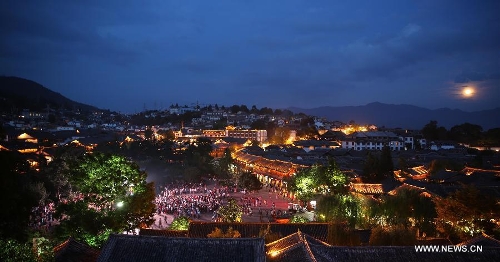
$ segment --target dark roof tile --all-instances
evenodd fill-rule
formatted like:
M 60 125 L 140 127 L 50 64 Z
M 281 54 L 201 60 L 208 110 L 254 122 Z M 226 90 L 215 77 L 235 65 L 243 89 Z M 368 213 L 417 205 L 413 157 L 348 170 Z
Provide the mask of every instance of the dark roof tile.
M 156 262 L 165 261 L 227 261 L 235 262 L 258 261 L 265 261 L 264 239 L 260 238 L 188 238 L 173 238 L 150 236 L 111 235 L 103 248 L 97 261 L 103 262 L 106 261 L 132 262 L 141 261 Z

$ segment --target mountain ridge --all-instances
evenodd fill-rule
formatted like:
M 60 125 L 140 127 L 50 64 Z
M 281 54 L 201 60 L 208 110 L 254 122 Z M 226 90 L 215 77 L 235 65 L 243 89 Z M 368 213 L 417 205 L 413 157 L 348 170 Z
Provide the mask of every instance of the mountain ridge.
M 70 99 L 34 81 L 20 77 L 10 76 L 0 76 L 0 99 L 2 102 L 0 108 L 2 110 L 9 110 L 13 107 L 18 108 L 24 108 L 32 110 L 42 110 L 48 105 L 54 108 L 58 108 L 63 107 L 69 109 L 77 108 L 86 111 L 100 110 L 97 107 L 77 102 Z
M 297 107 L 288 107 L 287 109 L 295 113 L 303 113 L 314 116 L 323 117 L 331 121 L 339 121 L 347 123 L 353 120 L 357 123 L 362 124 L 373 124 L 380 127 L 419 129 L 423 128 L 426 124 L 433 120 L 437 121 L 439 126 L 443 126 L 447 128 L 466 123 L 476 124 L 482 126 L 484 130 L 500 127 L 500 107 L 492 109 L 470 112 L 463 111 L 459 109 L 442 108 L 436 109 L 429 109 L 413 105 L 403 104 L 387 104 L 379 102 L 373 102 L 365 105 L 355 106 L 324 106 L 308 109 Z

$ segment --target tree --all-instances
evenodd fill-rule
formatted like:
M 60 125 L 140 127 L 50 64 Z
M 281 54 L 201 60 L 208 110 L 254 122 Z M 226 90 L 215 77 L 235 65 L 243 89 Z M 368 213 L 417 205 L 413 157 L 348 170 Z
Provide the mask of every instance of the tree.
M 239 178 L 238 184 L 242 187 L 252 191 L 261 189 L 263 185 L 258 179 L 255 175 L 250 172 L 243 172 Z
M 464 186 L 463 188 L 451 194 L 445 198 L 441 199 L 435 201 L 437 216 L 437 230 L 451 238 L 456 237 L 464 240 L 473 236 L 481 232 L 485 232 L 488 234 L 492 234 L 495 228 L 498 230 L 498 226 L 491 222 L 500 217 L 500 206 L 494 197 L 483 193 L 473 186 Z
M 408 246 L 413 245 L 417 243 L 416 232 L 412 229 L 407 228 L 403 226 L 399 225 L 400 226 L 383 227 L 379 226 L 374 228 L 370 236 L 369 244 L 372 246 Z
M 45 185 L 49 192 L 49 197 L 53 199 L 57 202 L 62 198 L 69 197 L 71 190 L 71 185 L 69 181 L 69 174 L 72 166 L 76 165 L 79 159 L 83 157 L 85 153 L 85 149 L 82 147 L 68 146 L 58 148 L 53 161 L 44 169 L 42 171 L 44 175 L 42 176 L 46 178 Z
M 74 191 L 68 201 L 59 205 L 56 214 L 62 221 L 58 229 L 58 236 L 64 238 L 71 236 L 92 246 L 101 246 L 111 233 L 117 233 L 151 225 L 154 221 L 153 216 L 155 211 L 154 200 L 154 185 L 146 183 L 146 173 L 140 170 L 137 164 L 131 162 L 120 156 L 97 153 L 91 155 L 87 155 L 81 160 L 75 163 L 70 169 L 68 178 Z
M 384 146 L 381 153 L 379 164 L 379 172 L 380 172 L 386 175 L 392 173 L 392 172 L 394 169 L 394 167 L 391 152 L 390 148 L 388 146 Z
M 414 227 L 427 234 L 431 234 L 435 232 L 435 228 L 433 223 L 436 217 L 435 206 L 431 198 L 422 195 L 420 191 L 406 188 L 401 188 L 395 191 L 395 195 L 391 195 L 383 196 L 380 203 L 377 203 L 378 209 L 375 213 L 375 216 L 380 217 L 383 221 L 382 225 L 399 226 L 403 226 L 409 228 Z
M 249 113 L 250 111 L 246 105 L 241 105 L 240 107 L 240 111 L 244 112 L 245 113 Z
M 317 180 L 314 174 L 320 168 L 316 165 L 314 165 L 309 169 L 301 169 L 293 176 L 289 182 L 290 188 L 296 194 L 297 198 L 301 200 L 306 202 L 312 199 L 316 193 Z
M 163 139 L 164 140 L 171 141 L 175 139 L 175 135 L 173 131 L 174 130 L 168 129 L 170 130 L 160 130 L 157 132 Z
M 231 197 L 228 201 L 227 205 L 221 206 L 217 211 L 218 216 L 221 218 L 222 222 L 227 222 L 231 223 L 236 222 L 241 222 L 241 217 L 243 213 L 242 211 L 242 207 L 238 205 L 236 200 L 232 198 Z
M 494 129 L 489 129 L 486 133 L 485 131 L 484 137 L 482 140 L 482 144 L 487 145 L 496 145 L 500 144 L 500 128 L 492 128 Z
M 470 144 L 471 143 L 476 143 L 481 139 L 482 133 L 483 130 L 481 126 L 473 124 L 467 123 L 463 123 L 465 124 L 457 125 L 452 127 L 449 132 L 450 136 L 450 138 L 457 142 Z
M 259 119 L 254 121 L 253 121 L 250 126 L 251 129 L 258 130 L 263 130 L 267 128 L 267 122 L 263 119 Z
M 321 178 L 319 182 L 324 185 L 328 187 L 327 191 L 332 194 L 346 194 L 348 190 L 347 186 L 349 182 L 349 178 L 338 168 L 337 164 L 333 158 L 330 158 L 328 162 L 328 166 L 323 170 Z
M 174 230 L 188 230 L 190 221 L 188 217 L 184 216 L 178 216 L 180 217 L 176 217 L 172 222 L 169 228 L 169 229 Z
M 260 109 L 259 112 L 260 115 L 271 115 L 273 114 L 273 110 L 272 108 L 264 107 Z
M 334 195 L 328 195 L 324 196 L 319 200 L 316 208 L 316 212 L 318 215 L 318 220 L 320 221 L 338 223 L 343 223 L 347 224 L 350 228 L 354 228 L 355 225 L 360 221 L 361 217 L 361 207 L 359 201 L 353 196 L 349 194 L 344 195 L 340 194 L 336 194 Z
M 220 178 L 226 179 L 231 177 L 231 172 L 232 174 L 231 168 L 234 163 L 234 159 L 232 158 L 230 149 L 226 148 L 222 157 L 218 159 L 213 159 L 211 163 L 214 173 Z
M 272 144 L 285 144 L 285 143 L 288 139 L 290 136 L 290 129 L 287 127 L 276 127 L 274 131 L 274 135 L 269 139 Z
M 0 239 L 0 261 L 9 262 L 25 261 L 36 262 L 37 260 L 33 251 L 33 246 L 28 243 L 21 243 L 17 241 L 13 240 Z
M 210 139 L 206 138 L 198 138 L 195 142 L 191 143 L 183 153 L 184 159 L 184 163 L 188 166 L 195 167 L 199 169 L 201 174 L 205 173 L 209 173 L 212 171 L 211 162 L 213 158 L 210 154 L 212 150 L 212 143 Z
M 289 223 L 306 223 L 310 222 L 309 219 L 303 216 L 298 215 L 294 215 L 294 217 L 293 215 L 289 221 Z
M 256 106 L 257 105 L 252 105 L 250 112 L 250 113 L 254 114 L 258 114 L 259 112 L 259 111 Z
M 235 114 L 239 112 L 240 110 L 241 112 L 240 106 L 236 105 L 234 105 L 230 107 L 230 109 L 231 113 Z
M 425 125 L 421 131 L 425 139 L 432 141 L 439 140 L 443 140 L 447 139 L 447 132 L 446 128 L 442 127 L 443 126 L 439 127 L 438 128 L 437 121 L 433 120 L 429 122 L 429 123 Z
M 457 171 L 461 170 L 465 167 L 463 163 L 456 160 L 449 160 L 435 159 L 430 163 L 429 168 L 429 173 L 431 177 L 430 176 L 431 180 L 435 174 L 442 170 L 449 169 L 447 170 Z
M 363 168 L 363 174 L 367 181 L 380 181 L 379 166 L 379 159 L 370 152 L 368 152 Z
M 438 130 L 437 121 L 433 120 L 432 120 L 427 124 L 425 125 L 421 131 L 425 139 L 433 141 L 438 139 Z
M 363 167 L 363 174 L 365 178 L 364 180 L 370 182 L 379 182 L 386 178 L 391 176 L 394 168 L 390 149 L 388 146 L 384 146 L 381 152 L 379 158 L 371 152 L 368 152 L 365 163 Z
M 147 140 L 151 140 L 153 139 L 153 135 L 154 133 L 151 127 L 147 127 L 144 133 L 145 139 Z
M 235 230 L 231 227 L 228 228 L 226 232 L 223 231 L 217 227 L 215 227 L 215 228 L 211 233 L 206 236 L 209 238 L 239 238 L 241 237 L 241 233 L 240 235 L 239 231 Z
M 192 182 L 197 182 L 201 180 L 202 176 L 202 172 L 197 167 L 189 166 L 191 167 L 186 167 L 183 172 L 183 177 L 185 181 Z
M 343 172 L 342 173 L 333 159 L 329 159 L 328 166 L 325 167 L 316 163 L 310 168 L 299 170 L 296 175 L 291 178 L 289 182 L 291 190 L 296 193 L 298 198 L 304 201 L 308 201 L 318 194 L 326 195 L 333 194 L 345 194 L 347 191 L 347 185 L 349 181 L 348 177 Z
M 403 157 L 399 157 L 398 160 L 398 167 L 401 172 L 402 175 L 404 176 L 409 173 L 409 166 L 407 160 Z
M 5 139 L 6 133 L 4 127 L 3 129 L 3 125 L 0 124 L 0 141 L 3 141 Z
M 48 115 L 48 119 L 49 123 L 53 124 L 56 123 L 57 119 L 55 115 L 51 113 L 51 114 Z
M 28 230 L 29 220 L 32 208 L 38 206 L 40 199 L 34 191 L 34 182 L 28 162 L 23 159 L 17 152 L 0 151 L 0 231 L 0 238 L 5 239 L 12 239 L 22 242 L 28 241 Z

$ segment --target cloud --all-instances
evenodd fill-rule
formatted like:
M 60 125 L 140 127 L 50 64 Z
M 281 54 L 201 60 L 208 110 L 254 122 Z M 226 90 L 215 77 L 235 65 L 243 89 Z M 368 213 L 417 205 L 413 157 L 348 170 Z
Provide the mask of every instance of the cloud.
M 465 71 L 457 75 L 455 79 L 455 83 L 465 83 L 481 81 L 498 80 L 500 80 L 500 72 L 496 71 L 497 72 L 489 72 L 469 71 Z
M 0 54 L 3 58 L 27 60 L 31 59 L 40 60 L 47 59 L 74 60 L 78 57 L 88 56 L 117 64 L 125 64 L 135 61 L 141 54 L 141 50 L 132 45 L 125 39 L 114 36 L 110 34 L 100 35 L 98 31 L 100 25 L 109 25 L 115 23 L 113 18 L 119 16 L 123 19 L 123 24 L 131 24 L 135 21 L 139 23 L 148 23 L 137 19 L 132 19 L 132 10 L 118 6 L 113 6 L 112 13 L 93 2 L 89 2 L 88 5 L 80 5 L 71 1 L 61 1 L 57 6 L 43 4 L 39 2 L 27 3 L 22 3 L 15 1 L 7 1 L 0 12 L 0 30 L 4 33 L 0 45 L 3 50 Z M 147 17 L 155 17 L 151 15 L 146 17 L 145 21 L 149 22 L 153 19 Z M 144 9 L 140 10 L 136 14 L 144 14 Z
M 408 37 L 420 31 L 421 30 L 421 26 L 414 24 L 408 24 L 408 25 L 404 27 L 401 33 L 402 33 L 402 36 L 407 37 Z
M 294 24 L 292 27 L 295 32 L 301 34 L 333 34 L 343 32 L 341 33 L 356 31 L 360 31 L 366 29 L 365 25 L 361 23 L 348 22 L 332 21 L 319 21 L 317 22 L 305 21 L 303 22 Z
M 175 1 L 149 0 L 140 2 L 129 0 L 52 1 L 48 3 L 37 1 L 8 0 L 0 2 L 0 72 L 45 80 L 42 84 L 75 93 L 70 87 L 79 86 L 81 91 L 86 85 L 112 94 L 118 88 L 141 86 L 143 93 L 158 94 L 150 89 L 156 86 L 176 86 L 179 91 L 163 99 L 188 101 L 192 93 L 202 94 L 201 98 L 230 99 L 251 99 L 256 105 L 261 98 L 269 107 L 274 103 L 300 103 L 313 105 L 334 103 L 353 104 L 382 98 L 399 100 L 408 93 L 415 94 L 407 103 L 439 103 L 443 98 L 435 95 L 435 101 L 425 97 L 445 84 L 479 82 L 493 90 L 498 84 L 500 49 L 500 18 L 497 14 L 500 1 L 484 1 L 480 4 L 468 1 L 455 1 L 375 2 L 293 1 L 285 5 L 275 1 L 257 4 L 251 1 Z M 57 77 L 62 72 L 65 77 Z

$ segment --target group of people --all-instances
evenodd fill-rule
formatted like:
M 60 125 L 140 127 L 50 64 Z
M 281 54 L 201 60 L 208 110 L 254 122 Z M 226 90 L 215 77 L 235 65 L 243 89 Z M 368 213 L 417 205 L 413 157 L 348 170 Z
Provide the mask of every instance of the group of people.
M 167 226 L 167 216 L 175 218 L 180 216 L 184 216 L 194 220 L 216 221 L 220 221 L 217 211 L 220 207 L 226 204 L 229 198 L 237 198 L 238 204 L 242 209 L 244 215 L 254 218 L 248 220 L 264 222 L 273 221 L 281 217 L 287 217 L 289 215 L 282 202 L 291 200 L 286 193 L 282 192 L 275 187 L 267 185 L 258 192 L 249 192 L 245 190 L 239 191 L 233 186 L 227 186 L 219 185 L 217 181 L 207 180 L 208 184 L 202 183 L 192 183 L 178 182 L 165 185 L 160 188 L 160 193 L 156 196 L 157 220 L 164 220 L 157 226 L 163 229 L 163 225 Z
M 53 202 L 50 202 L 50 203 L 46 205 L 42 205 L 32 208 L 30 218 L 30 223 L 31 227 L 35 228 L 46 229 L 51 229 L 52 225 L 55 221 L 53 216 L 55 211 L 55 206 Z
M 165 186 L 157 196 L 155 201 L 157 208 L 158 215 L 166 214 L 170 214 L 175 217 L 182 216 L 186 216 L 193 219 L 199 219 L 203 213 L 215 212 L 220 206 L 224 204 L 225 199 L 229 196 L 230 190 L 228 187 L 216 187 L 218 186 L 209 187 L 203 183 L 174 183 Z

